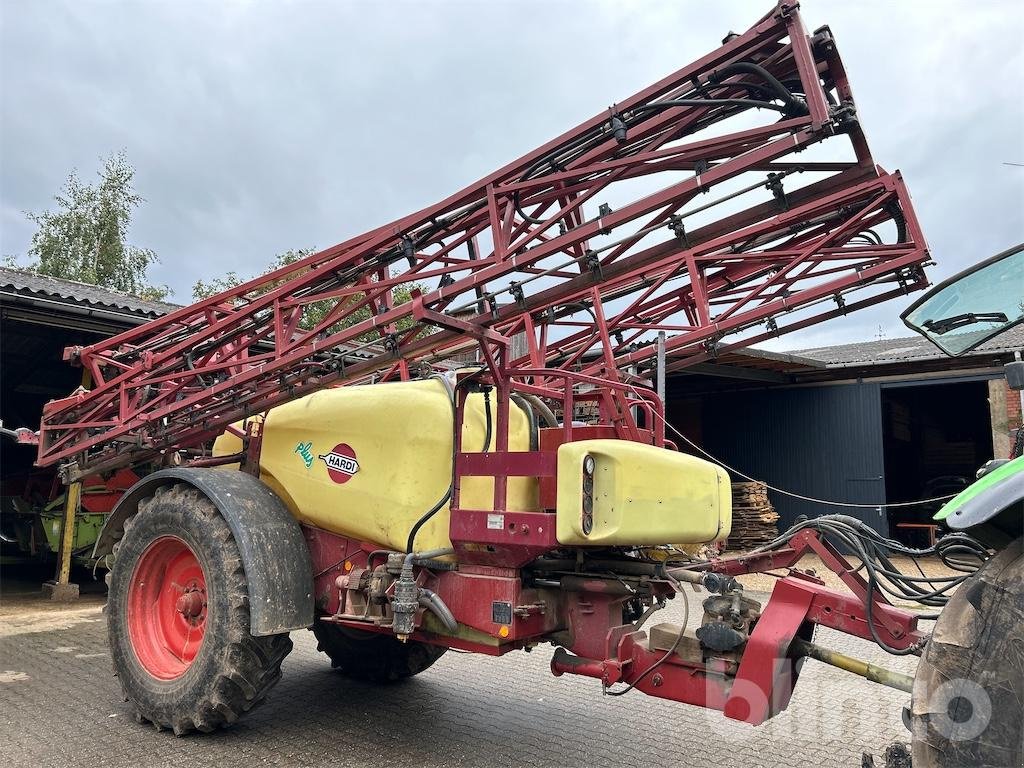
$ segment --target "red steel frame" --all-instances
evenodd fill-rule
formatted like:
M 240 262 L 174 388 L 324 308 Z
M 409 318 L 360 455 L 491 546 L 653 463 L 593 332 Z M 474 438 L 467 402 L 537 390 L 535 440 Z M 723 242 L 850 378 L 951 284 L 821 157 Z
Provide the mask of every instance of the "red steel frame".
M 676 367 L 695 364 L 735 345 L 748 344 L 925 286 L 926 246 L 902 179 L 875 166 L 858 123 L 846 74 L 827 28 L 808 36 L 794 3 L 782 2 L 744 34 L 445 200 L 240 286 L 94 345 L 65 353 L 91 375 L 92 388 L 46 405 L 40 433 L 39 464 L 71 464 L 68 476 L 148 461 L 210 440 L 230 423 L 334 383 L 358 383 L 408 377 L 412 368 L 476 347 L 498 391 L 498 420 L 507 419 L 508 394 L 515 389 L 564 402 L 577 384 L 595 388 L 602 418 L 621 438 L 638 439 L 639 426 L 623 395 L 652 362 L 654 332 L 671 331 L 667 346 Z M 752 98 L 764 93 L 764 83 L 748 74 L 715 75 L 736 62 L 754 62 L 803 97 L 807 109 L 765 119 Z M 850 159 L 797 161 L 793 156 L 822 143 Z M 396 305 L 394 289 L 413 284 L 413 301 Z M 871 237 L 864 232 L 887 226 L 899 236 Z M 799 171 L 817 179 L 803 187 L 791 186 Z M 511 338 L 524 337 L 526 350 L 512 354 Z M 320 320 L 310 323 L 309 306 L 321 308 Z M 615 200 L 617 208 L 598 204 L 599 195 Z M 688 100 L 676 106 L 656 106 L 667 100 Z M 628 184 L 643 182 L 643 195 Z
M 556 638 L 560 647 L 550 665 L 554 675 L 576 674 L 597 678 L 606 686 L 631 685 L 650 695 L 723 711 L 725 716 L 757 726 L 787 707 L 798 677 L 799 665 L 787 650 L 795 638 L 811 639 L 813 625 L 819 625 L 871 640 L 865 604 L 871 599 L 874 630 L 885 643 L 900 650 L 920 645 L 924 638 L 913 613 L 892 605 L 880 591 L 871 591 L 856 569 L 815 531 L 805 530 L 794 536 L 787 546 L 774 552 L 712 561 L 706 569 L 729 575 L 781 569 L 790 570 L 777 583 L 739 659 L 714 657 L 698 662 L 675 655 L 663 660 L 664 651 L 649 648 L 645 632 L 622 622 L 622 603 L 630 596 L 612 580 L 581 577 L 573 590 L 529 586 L 518 569 L 460 563 L 458 571 L 433 572 L 421 568 L 418 583 L 436 592 L 450 608 L 461 626 L 477 633 L 473 639 L 438 636 L 425 629 L 416 630 L 412 639 L 494 656 Z M 305 527 L 314 567 L 316 602 L 326 620 L 356 629 L 390 633 L 390 627 L 369 624 L 346 612 L 339 595 L 350 574 L 382 563 L 369 561 L 375 545 Z M 851 588 L 852 595 L 827 588 L 819 577 L 795 567 L 806 554 L 815 554 Z M 515 606 L 510 623 L 497 622 L 490 609 L 496 600 Z M 655 594 L 667 598 L 674 590 L 667 580 L 653 582 Z M 656 675 L 645 674 L 656 663 Z

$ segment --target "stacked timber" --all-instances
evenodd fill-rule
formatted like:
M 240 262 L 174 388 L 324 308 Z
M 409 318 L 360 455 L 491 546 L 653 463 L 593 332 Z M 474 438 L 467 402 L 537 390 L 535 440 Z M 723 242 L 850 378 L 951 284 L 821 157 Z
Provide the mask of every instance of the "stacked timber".
M 732 487 L 732 526 L 727 545 L 729 550 L 748 550 L 771 541 L 778 536 L 778 524 L 779 516 L 769 501 L 766 484 L 758 482 L 733 482 Z

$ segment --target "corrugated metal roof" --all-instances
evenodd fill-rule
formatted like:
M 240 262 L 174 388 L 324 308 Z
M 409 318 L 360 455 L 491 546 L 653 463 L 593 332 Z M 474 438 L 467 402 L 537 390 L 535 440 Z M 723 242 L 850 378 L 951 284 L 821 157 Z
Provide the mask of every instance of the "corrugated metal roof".
M 20 270 L 0 267 L 0 301 L 9 302 L 23 295 L 30 303 L 32 299 L 65 304 L 71 307 L 85 308 L 123 316 L 131 324 L 140 324 L 180 309 L 182 305 L 164 302 L 146 300 L 113 290 L 75 281 L 46 276 Z M 343 344 L 340 349 L 357 358 L 368 359 L 383 353 L 383 345 L 377 345 L 350 349 Z
M 871 365 L 914 360 L 943 359 L 948 357 L 921 335 L 797 350 L 791 354 L 822 361 L 829 366 L 839 366 L 855 364 Z M 1024 349 L 1024 324 L 1009 329 L 962 357 L 966 357 Z
M 178 309 L 179 305 L 163 302 L 146 300 L 106 288 L 70 280 L 56 278 L 14 269 L 0 268 L 0 293 L 11 295 L 22 295 L 53 300 L 76 305 L 97 308 L 145 317 L 157 317 Z

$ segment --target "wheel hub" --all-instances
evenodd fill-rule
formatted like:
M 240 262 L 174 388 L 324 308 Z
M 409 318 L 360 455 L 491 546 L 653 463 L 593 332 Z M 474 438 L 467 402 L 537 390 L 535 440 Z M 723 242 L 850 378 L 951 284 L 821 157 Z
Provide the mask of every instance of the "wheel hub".
M 199 589 L 187 589 L 177 600 L 175 606 L 176 610 L 187 620 L 193 623 L 200 617 L 205 610 L 206 606 L 205 596 Z

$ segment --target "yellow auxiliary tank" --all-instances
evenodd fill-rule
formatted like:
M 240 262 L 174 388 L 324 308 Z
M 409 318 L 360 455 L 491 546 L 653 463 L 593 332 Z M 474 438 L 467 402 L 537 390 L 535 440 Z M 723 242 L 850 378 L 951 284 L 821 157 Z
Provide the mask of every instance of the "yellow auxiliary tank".
M 404 551 L 411 528 L 445 495 L 452 478 L 453 413 L 448 385 L 436 378 L 423 380 L 326 389 L 270 410 L 262 426 L 261 477 L 302 522 L 391 550 Z M 570 546 L 625 546 L 702 543 L 726 538 L 732 520 L 729 478 L 721 467 L 686 454 L 624 440 L 603 439 L 569 442 L 558 447 L 556 532 L 560 544 Z M 463 427 L 463 451 L 482 451 L 486 428 L 483 394 L 469 395 Z M 539 512 L 539 480 L 527 477 L 508 478 L 507 509 Z M 449 508 L 447 503 L 417 533 L 416 548 L 421 551 L 449 546 Z M 465 476 L 460 483 L 463 508 L 492 510 L 493 478 Z M 509 422 L 509 451 L 531 450 L 531 418 L 518 406 L 512 405 Z M 595 460 L 592 525 L 584 530 L 582 470 L 587 455 Z M 214 455 L 234 454 L 242 448 L 238 437 L 225 433 L 215 442 Z M 496 429 L 496 402 L 490 403 Z
M 558 451 L 557 513 L 556 532 L 559 543 L 567 545 L 646 545 L 703 543 L 727 538 L 731 525 L 731 485 L 727 472 L 719 466 L 691 455 L 630 441 L 596 439 L 564 443 Z M 591 486 L 585 485 L 585 462 L 591 461 Z M 589 526 L 584 525 L 585 510 L 590 512 Z M 585 503 L 587 494 L 590 498 L 589 510 Z

